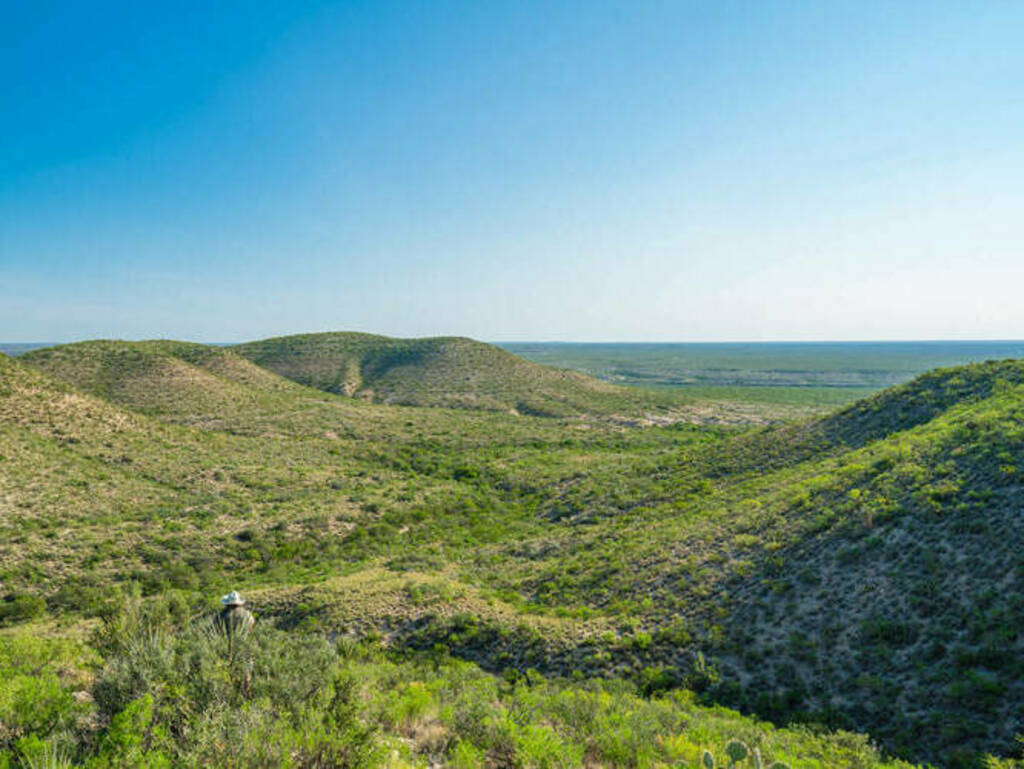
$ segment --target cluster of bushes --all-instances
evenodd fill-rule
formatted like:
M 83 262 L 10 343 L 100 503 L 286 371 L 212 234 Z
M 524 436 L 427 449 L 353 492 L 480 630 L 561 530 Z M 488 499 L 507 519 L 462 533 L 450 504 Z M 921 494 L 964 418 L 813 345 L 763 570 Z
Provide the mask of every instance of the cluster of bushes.
M 765 766 L 777 761 L 800 766 L 906 766 L 885 763 L 864 737 L 843 733 L 826 735 L 804 730 L 779 730 L 725 709 L 702 707 L 683 689 L 645 698 L 635 685 L 617 680 L 550 681 L 531 671 L 512 680 L 487 674 L 472 664 L 436 654 L 401 653 L 344 638 L 333 641 L 321 634 L 288 633 L 260 621 L 250 633 L 228 638 L 174 595 L 144 602 L 136 594 L 108 613 L 89 643 L 40 639 L 27 633 L 0 636 L 0 766 L 4 769 L 205 766 L 234 767 L 406 767 L 436 765 L 459 767 L 656 767 L 699 766 L 706 755 L 734 757 L 736 740 L 765 757 Z
M 46 601 L 40 597 L 24 593 L 10 593 L 0 599 L 0 626 L 7 624 L 13 624 L 32 619 L 44 613 L 46 608 Z
M 8 636 L 0 645 L 0 671 L 8 681 L 0 689 L 0 767 L 85 766 L 90 768 L 195 766 L 246 767 L 359 767 L 377 764 L 381 747 L 372 730 L 358 718 L 358 683 L 340 663 L 335 648 L 323 637 L 289 634 L 270 627 L 229 638 L 206 619 L 189 620 L 186 605 L 173 599 L 145 606 L 135 597 L 107 617 L 92 641 L 104 658 L 93 673 L 84 668 L 75 681 L 64 681 L 61 671 L 70 663 L 82 664 L 87 658 L 47 653 L 48 644 L 23 636 Z

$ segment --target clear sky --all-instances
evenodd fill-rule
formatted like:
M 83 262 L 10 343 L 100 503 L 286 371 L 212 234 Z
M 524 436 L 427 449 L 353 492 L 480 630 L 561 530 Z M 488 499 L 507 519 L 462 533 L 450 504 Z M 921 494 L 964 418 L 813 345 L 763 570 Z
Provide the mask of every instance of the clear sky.
M 230 341 L 317 330 L 362 330 L 402 336 L 456 334 L 491 340 L 729 340 L 1022 338 L 1024 326 L 1024 2 L 1012 1 L 827 0 L 400 2 L 0 2 L 0 341 L 53 341 L 105 337 Z

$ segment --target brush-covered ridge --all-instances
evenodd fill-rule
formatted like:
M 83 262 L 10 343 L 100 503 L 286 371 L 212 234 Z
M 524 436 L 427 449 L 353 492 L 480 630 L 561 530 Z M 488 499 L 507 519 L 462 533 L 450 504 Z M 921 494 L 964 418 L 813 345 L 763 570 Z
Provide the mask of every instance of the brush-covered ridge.
M 461 337 L 399 339 L 360 333 L 334 332 L 275 338 L 242 344 L 231 348 L 240 355 L 293 381 L 329 392 L 391 404 L 508 411 L 545 416 L 566 416 L 593 413 L 601 414 L 678 405 L 679 399 L 620 388 L 576 372 L 549 368 L 525 360 L 492 345 Z
M 241 403 L 295 389 L 293 383 L 257 366 L 226 349 L 198 344 L 165 340 L 137 342 L 105 340 L 84 342 L 35 350 L 18 359 L 88 393 L 155 415 L 191 414 L 209 416 L 234 410 Z

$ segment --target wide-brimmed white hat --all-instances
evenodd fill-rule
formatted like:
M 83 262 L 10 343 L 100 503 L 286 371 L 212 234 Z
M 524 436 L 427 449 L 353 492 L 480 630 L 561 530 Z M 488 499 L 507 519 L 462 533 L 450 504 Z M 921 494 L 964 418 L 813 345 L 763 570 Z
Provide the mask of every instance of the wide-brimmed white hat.
M 246 604 L 244 600 L 237 591 L 234 590 L 221 598 L 221 603 L 226 606 L 242 605 Z

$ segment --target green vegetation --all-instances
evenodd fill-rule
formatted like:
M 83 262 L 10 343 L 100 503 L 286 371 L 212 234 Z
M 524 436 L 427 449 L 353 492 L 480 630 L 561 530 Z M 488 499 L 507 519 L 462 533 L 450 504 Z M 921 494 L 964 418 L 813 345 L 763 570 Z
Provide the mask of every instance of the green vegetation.
M 181 766 L 264 767 L 424 767 L 441 763 L 455 767 L 512 766 L 535 767 L 670 767 L 695 764 L 705 751 L 742 762 L 736 746 L 749 744 L 759 757 L 805 766 L 910 767 L 904 763 L 884 761 L 863 737 L 847 733 L 824 735 L 803 729 L 779 729 L 723 708 L 700 706 L 691 693 L 679 690 L 644 698 L 630 682 L 608 679 L 575 682 L 546 679 L 532 670 L 519 677 L 498 677 L 443 654 L 413 655 L 389 650 L 372 641 L 329 640 L 321 634 L 285 632 L 260 622 L 250 633 L 230 640 L 214 631 L 208 618 L 188 619 L 189 608 L 178 594 L 144 604 L 134 595 L 108 603 L 90 644 L 41 638 L 27 632 L 0 636 L 0 765 L 14 767 L 158 767 Z
M 502 347 L 533 362 L 576 370 L 612 383 L 672 391 L 691 399 L 719 404 L 723 402 L 802 407 L 805 416 L 848 404 L 884 388 L 900 384 L 929 370 L 997 359 L 1024 357 L 1024 343 L 1020 342 L 945 342 L 647 343 L 508 343 Z
M 491 345 L 464 338 L 396 339 L 366 334 L 339 332 L 282 337 L 234 346 L 236 353 L 289 379 L 320 390 L 391 404 L 508 411 L 539 416 L 566 416 L 586 414 L 639 413 L 644 409 L 666 410 L 684 402 L 679 398 L 651 393 L 630 392 L 573 371 L 553 369 L 526 361 Z
M 0 622 L 23 649 L 26 627 L 52 627 L 52 654 L 19 675 L 51 677 L 0 701 L 21 725 L 0 735 L 14 765 L 34 766 L 56 752 L 77 762 L 198 764 L 213 761 L 210 749 L 245 727 L 255 735 L 244 750 L 277 750 L 266 762 L 343 750 L 330 736 L 343 733 L 363 761 L 440 761 L 455 765 L 542 765 L 541 752 L 564 756 L 557 765 L 696 766 L 707 749 L 716 765 L 783 762 L 792 766 L 875 766 L 885 762 L 860 738 L 835 729 L 866 732 L 893 755 L 954 766 L 979 766 L 985 753 L 1017 757 L 1016 730 L 1024 715 L 1022 526 L 1018 514 L 1024 434 L 1024 364 L 1015 360 L 937 371 L 814 420 L 769 425 L 758 403 L 731 410 L 680 403 L 647 419 L 650 395 L 614 387 L 583 401 L 576 379 L 536 378 L 546 403 L 574 404 L 559 417 L 509 413 L 493 388 L 477 404 L 444 393 L 456 364 L 394 364 L 377 378 L 431 407 L 379 403 L 310 387 L 282 362 L 273 374 L 248 352 L 174 342 L 89 342 L 0 359 Z M 322 660 L 301 677 L 315 686 L 296 694 L 286 669 L 264 670 L 258 695 L 194 617 L 209 597 L 234 586 L 245 592 L 262 619 L 245 659 Z M 264 343 L 311 371 L 340 370 L 315 336 Z M 476 697 L 485 731 L 472 731 L 459 711 Z M 776 730 L 715 706 L 727 705 L 791 727 Z M 104 623 L 87 641 L 70 641 L 87 618 Z M 403 715 L 423 708 L 433 741 Z M 111 608 L 117 590 L 129 596 L 129 608 Z M 338 633 L 367 643 L 327 643 Z M 470 373 L 468 381 L 487 388 L 487 375 Z M 149 627 L 131 615 L 157 611 Z M 183 701 L 206 703 L 175 716 Z M 150 657 L 164 666 L 139 672 Z
M 802 407 L 808 415 L 846 405 L 873 394 L 878 390 L 868 387 L 763 386 L 721 385 L 690 385 L 675 388 L 694 400 L 720 404 L 724 402 L 749 405 L 756 404 Z
M 507 343 L 501 347 L 529 360 L 551 366 L 569 368 L 614 381 L 638 385 L 711 386 L 827 388 L 867 387 L 875 390 L 901 383 L 927 371 L 989 360 L 1024 357 L 1024 341 L 937 341 L 933 342 L 811 342 L 643 343 Z

